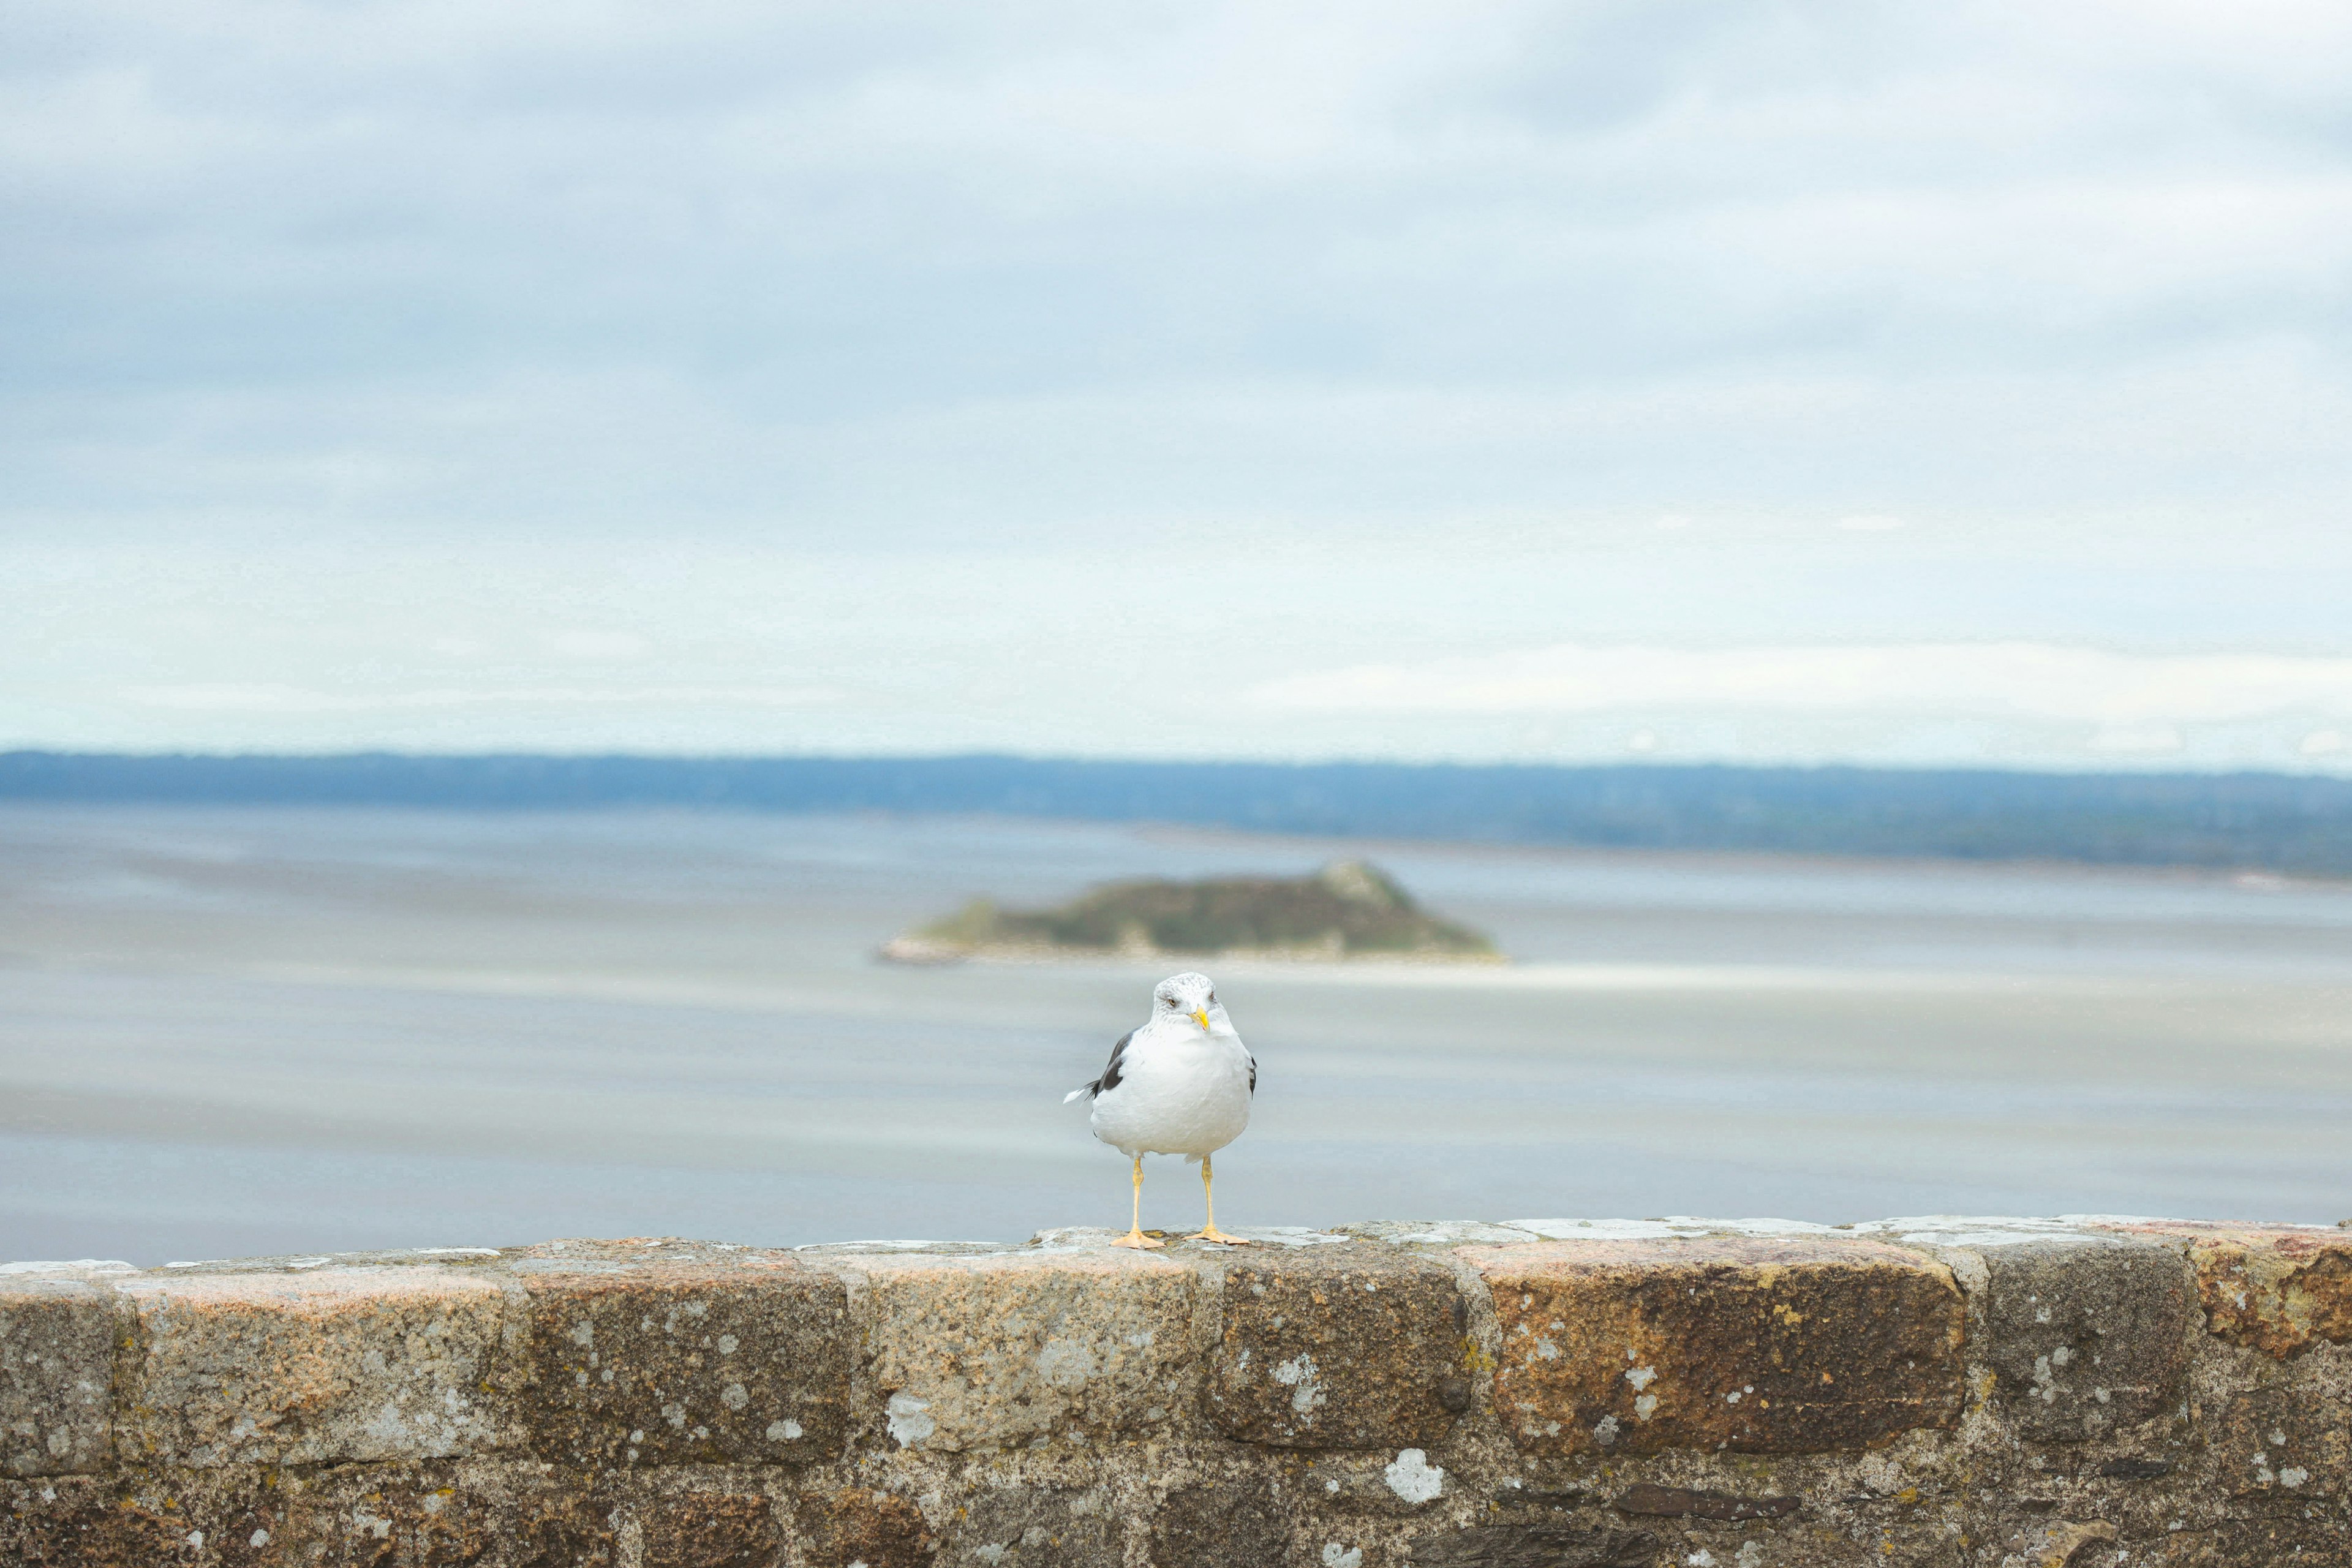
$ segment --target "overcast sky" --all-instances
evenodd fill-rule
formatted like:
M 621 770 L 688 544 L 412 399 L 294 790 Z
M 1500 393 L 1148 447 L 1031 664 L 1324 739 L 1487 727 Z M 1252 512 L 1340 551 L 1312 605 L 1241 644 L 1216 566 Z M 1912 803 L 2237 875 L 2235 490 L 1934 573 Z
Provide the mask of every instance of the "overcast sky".
M 981 748 L 1080 754 L 1811 760 L 2352 768 L 2352 9 L 2338 4 L 271 4 L 16 0 L 0 11 L 0 746 L 926 752 Z

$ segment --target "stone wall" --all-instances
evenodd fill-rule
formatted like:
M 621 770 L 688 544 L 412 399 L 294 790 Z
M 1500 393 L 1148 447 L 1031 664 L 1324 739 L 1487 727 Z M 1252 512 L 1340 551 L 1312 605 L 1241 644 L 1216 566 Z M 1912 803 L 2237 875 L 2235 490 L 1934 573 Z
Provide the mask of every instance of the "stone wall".
M 2352 1230 L 2082 1219 L 1891 1221 L 1850 1227 L 1695 1222 L 1392 1223 L 1257 1235 L 1259 1246 L 1123 1252 L 1102 1232 L 1049 1232 L 1025 1246 L 862 1244 L 780 1251 L 671 1240 L 599 1241 L 177 1266 L 12 1265 L 0 1274 L 0 1564 L 488 1564 L 507 1568 L 1600 1568 L 1604 1565 L 2352 1563 Z

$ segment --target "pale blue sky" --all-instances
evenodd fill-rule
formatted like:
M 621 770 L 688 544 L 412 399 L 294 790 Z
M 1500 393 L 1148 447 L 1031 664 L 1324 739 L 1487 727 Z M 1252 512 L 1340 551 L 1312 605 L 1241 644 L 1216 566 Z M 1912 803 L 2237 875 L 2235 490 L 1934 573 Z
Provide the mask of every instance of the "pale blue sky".
M 257 4 L 26 0 L 0 14 L 0 746 L 1028 752 L 1163 755 L 1698 758 L 2352 768 L 2352 12 L 2335 5 L 1283 5 Z

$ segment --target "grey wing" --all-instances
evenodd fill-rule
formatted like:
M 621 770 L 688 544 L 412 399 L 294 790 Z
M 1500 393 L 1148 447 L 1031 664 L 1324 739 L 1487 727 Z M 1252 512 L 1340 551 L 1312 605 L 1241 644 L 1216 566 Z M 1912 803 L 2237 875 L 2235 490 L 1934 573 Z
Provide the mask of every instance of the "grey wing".
M 1083 1086 L 1065 1100 L 1074 1100 L 1082 1095 L 1096 1097 L 1117 1087 L 1121 1080 L 1124 1052 L 1134 1032 L 1129 1030 L 1114 1044 L 1107 1068 L 1099 1078 Z

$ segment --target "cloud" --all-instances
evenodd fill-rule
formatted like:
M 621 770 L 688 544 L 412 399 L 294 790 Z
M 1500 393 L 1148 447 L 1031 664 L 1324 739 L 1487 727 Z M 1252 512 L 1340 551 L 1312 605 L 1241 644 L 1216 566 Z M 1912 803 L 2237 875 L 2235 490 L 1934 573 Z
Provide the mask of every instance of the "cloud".
M 798 708 L 842 700 L 843 692 L 820 687 L 696 686 L 452 688 L 393 691 L 332 690 L 273 684 L 194 683 L 130 688 L 121 695 L 134 705 L 186 711 L 268 714 L 338 713 L 500 705 L 562 707 L 591 706 Z
M 1381 711 L 1405 714 L 1579 714 L 1616 711 L 1901 716 L 2063 721 L 2099 726 L 2094 745 L 2122 752 L 2179 750 L 2178 725 L 2299 715 L 2352 718 L 2352 658 L 2259 655 L 2139 655 L 2031 643 L 1692 648 L 1564 645 L 1541 650 L 1406 665 L 1368 665 L 1292 677 L 1258 686 L 1247 699 L 1258 707 L 1317 712 Z
M 1847 0 L 1688 9 L 1629 0 L 970 6 L 887 1 L 191 5 L 171 0 L 21 0 L 0 13 L 0 741 L 146 745 L 576 744 L 1456 755 L 1659 754 L 2151 759 L 2337 767 L 2352 724 L 2300 666 L 2146 662 L 2195 647 L 2351 655 L 2352 501 L 2352 8 L 2315 4 L 1855 6 Z M 1896 736 L 1837 718 L 1916 709 L 2072 725 L 2064 736 Z M 2277 700 L 2312 719 L 2232 752 L 2196 713 Z M 1640 717 L 1691 702 L 1735 714 L 1825 715 L 1803 735 Z M 1775 684 L 1670 663 L 1701 644 L 1799 662 Z M 1578 660 L 1495 654 L 1577 637 Z

